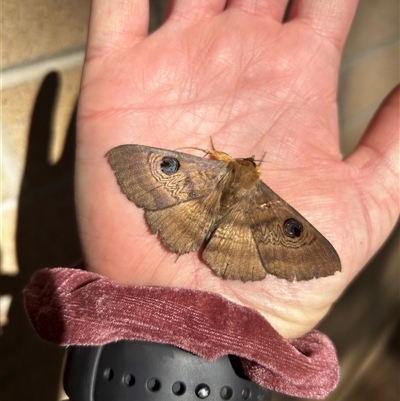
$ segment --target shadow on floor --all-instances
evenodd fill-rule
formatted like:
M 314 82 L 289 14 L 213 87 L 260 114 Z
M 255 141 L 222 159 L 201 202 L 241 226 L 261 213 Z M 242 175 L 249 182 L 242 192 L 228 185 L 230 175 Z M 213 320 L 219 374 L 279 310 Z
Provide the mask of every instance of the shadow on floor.
M 32 113 L 25 167 L 19 197 L 16 242 L 19 274 L 15 276 L 1 276 L 0 294 L 12 294 L 12 302 L 8 317 L 9 323 L 4 328 L 0 341 L 0 399 L 18 401 L 56 401 L 58 397 L 64 350 L 40 340 L 29 324 L 23 305 L 22 290 L 36 270 L 44 267 L 67 266 L 81 257 L 75 214 L 73 182 L 76 128 L 76 110 L 72 113 L 62 156 L 56 164 L 52 165 L 47 161 L 52 133 L 53 118 L 59 83 L 57 73 L 50 73 L 44 80 L 38 93 Z

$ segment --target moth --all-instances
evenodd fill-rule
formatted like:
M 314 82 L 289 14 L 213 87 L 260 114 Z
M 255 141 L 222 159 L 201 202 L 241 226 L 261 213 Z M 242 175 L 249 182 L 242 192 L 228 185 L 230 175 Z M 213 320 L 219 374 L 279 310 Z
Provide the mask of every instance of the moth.
M 158 233 L 162 242 L 167 249 L 179 255 L 198 250 L 204 245 L 201 258 L 218 276 L 228 280 L 256 281 L 264 279 L 268 274 L 291 281 L 307 280 L 332 275 L 341 269 L 340 259 L 332 245 L 302 216 L 260 180 L 261 167 L 255 164 L 255 157 L 233 158 L 226 153 L 214 150 L 202 150 L 213 159 L 173 151 L 139 145 L 121 145 L 110 150 L 106 155 L 122 191 L 128 199 L 144 210 L 144 217 L 152 233 Z

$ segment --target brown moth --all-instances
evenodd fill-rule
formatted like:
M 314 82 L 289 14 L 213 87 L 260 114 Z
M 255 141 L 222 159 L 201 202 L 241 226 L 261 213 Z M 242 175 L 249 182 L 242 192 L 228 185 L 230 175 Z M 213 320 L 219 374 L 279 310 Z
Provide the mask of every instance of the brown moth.
M 158 232 L 165 247 L 174 253 L 181 254 L 199 250 L 204 242 L 203 259 L 216 275 L 226 279 L 248 281 L 262 280 L 268 274 L 289 280 L 305 280 L 332 275 L 341 269 L 340 259 L 331 244 L 303 217 L 260 180 L 260 167 L 255 164 L 254 157 L 234 159 L 225 153 L 213 150 L 203 150 L 215 159 L 208 159 L 174 151 L 138 145 L 123 145 L 112 149 L 106 154 L 123 193 L 139 207 L 144 209 L 145 219 L 153 234 Z

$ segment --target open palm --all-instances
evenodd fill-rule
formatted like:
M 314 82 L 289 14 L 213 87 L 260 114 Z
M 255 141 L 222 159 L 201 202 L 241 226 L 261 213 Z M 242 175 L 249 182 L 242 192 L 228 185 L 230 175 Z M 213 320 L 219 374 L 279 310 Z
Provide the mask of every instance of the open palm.
M 171 2 L 168 19 L 159 30 L 147 36 L 148 6 L 146 0 L 114 1 L 95 0 L 92 7 L 91 26 L 78 115 L 77 186 L 78 219 L 88 267 L 119 282 L 133 285 L 176 286 L 217 292 L 233 301 L 259 310 L 282 335 L 294 338 L 311 329 L 324 315 L 335 300 L 387 237 L 398 216 L 398 183 L 396 133 L 398 93 L 394 93 L 386 102 L 356 150 L 348 159 L 342 160 L 339 148 L 336 93 L 340 54 L 356 5 L 354 0 L 295 1 L 287 23 L 280 23 L 287 1 L 279 0 L 210 0 L 206 1 L 178 0 Z M 237 157 L 252 156 L 262 160 L 262 180 L 310 221 L 334 246 L 342 260 L 342 272 L 330 277 L 292 283 L 270 276 L 259 282 L 226 281 L 216 277 L 195 252 L 178 257 L 167 251 L 145 225 L 142 212 L 121 193 L 105 155 L 108 150 L 122 144 L 140 144 L 170 149 L 182 147 L 210 148 L 210 137 L 216 149 Z

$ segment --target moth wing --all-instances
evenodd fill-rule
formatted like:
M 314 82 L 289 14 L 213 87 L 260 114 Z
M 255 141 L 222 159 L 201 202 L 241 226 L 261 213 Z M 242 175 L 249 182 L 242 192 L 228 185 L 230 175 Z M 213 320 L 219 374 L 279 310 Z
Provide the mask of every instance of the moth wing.
M 214 190 L 217 184 L 226 173 L 226 163 L 216 160 L 212 160 L 178 152 L 138 145 L 122 145 L 110 150 L 106 155 L 111 166 L 115 173 L 119 186 L 124 194 L 139 207 L 148 210 L 156 210 L 184 202 L 204 197 Z M 167 174 L 160 168 L 164 157 L 170 157 L 179 161 L 179 169 L 174 174 Z
M 297 281 L 333 275 L 336 271 L 341 271 L 341 265 L 339 257 L 334 248 L 324 236 L 320 233 L 302 216 L 261 181 L 260 181 L 251 193 L 247 210 L 248 221 L 263 265 L 267 273 L 292 281 L 296 279 Z M 285 229 L 285 224 L 291 221 L 298 221 L 302 228 L 296 235 L 289 236 Z
M 219 210 L 221 192 L 217 188 L 208 195 L 171 206 L 170 207 L 157 210 L 147 210 L 145 213 L 145 219 L 154 234 L 159 230 L 161 242 L 171 251 L 180 254 L 196 251 L 200 248 L 212 226 Z
M 211 235 L 205 248 L 202 254 L 202 258 L 212 269 L 216 275 L 227 279 L 247 281 L 255 281 L 262 280 L 266 275 L 266 271 L 259 256 L 257 246 L 245 212 L 246 206 L 246 199 L 235 205 L 222 219 L 215 230 Z

